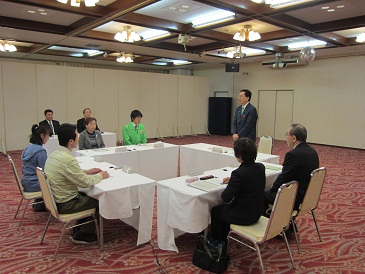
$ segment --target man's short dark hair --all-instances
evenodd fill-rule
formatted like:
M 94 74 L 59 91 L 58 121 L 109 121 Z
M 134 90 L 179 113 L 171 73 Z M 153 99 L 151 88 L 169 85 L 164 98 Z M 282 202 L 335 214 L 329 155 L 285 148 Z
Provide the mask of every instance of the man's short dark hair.
M 130 118 L 131 116 L 131 121 L 137 117 L 141 117 L 141 118 L 143 117 L 142 113 L 138 110 L 133 110 L 131 113 Z
M 250 90 L 246 89 L 243 89 L 239 92 L 244 92 L 246 97 L 250 98 L 248 100 L 249 102 L 251 100 L 252 92 Z
M 250 163 L 254 162 L 257 156 L 257 148 L 255 143 L 251 140 L 245 137 L 244 138 L 240 138 L 235 141 L 234 144 L 234 153 L 236 158 L 240 158 L 242 159 L 244 163 Z
M 306 142 L 307 136 L 307 131 L 305 127 L 303 125 L 299 124 L 292 124 L 291 127 L 290 131 L 290 135 L 295 136 L 298 141 L 302 142 Z
M 46 114 L 50 112 L 52 113 L 54 112 L 50 109 L 46 109 L 44 112 L 45 117 L 46 115 Z
M 91 112 L 91 109 L 90 108 L 86 108 L 83 110 L 83 114 L 85 114 L 85 111 L 88 110 Z
M 76 140 L 76 125 L 69 124 L 67 123 L 63 123 L 59 128 L 58 133 L 58 137 L 59 145 L 65 147 L 67 147 L 69 141 L 72 140 Z

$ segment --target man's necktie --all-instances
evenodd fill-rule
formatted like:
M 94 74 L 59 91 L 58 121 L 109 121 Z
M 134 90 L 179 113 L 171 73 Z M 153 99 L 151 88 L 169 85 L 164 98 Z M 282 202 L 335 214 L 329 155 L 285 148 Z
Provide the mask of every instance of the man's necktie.
M 49 123 L 51 130 L 53 134 L 54 136 L 55 134 L 54 129 L 52 123 L 52 121 L 49 121 Z
M 242 105 L 241 116 L 242 116 L 244 112 L 244 108 L 245 109 Z

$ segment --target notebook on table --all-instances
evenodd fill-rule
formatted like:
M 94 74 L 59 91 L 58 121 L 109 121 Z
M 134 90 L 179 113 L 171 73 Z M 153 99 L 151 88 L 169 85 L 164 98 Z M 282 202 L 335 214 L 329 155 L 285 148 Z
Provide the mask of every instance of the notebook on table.
M 207 192 L 214 191 L 223 188 L 223 187 L 219 182 L 218 184 L 217 180 L 210 179 L 208 180 L 200 180 L 187 184 L 190 186 Z

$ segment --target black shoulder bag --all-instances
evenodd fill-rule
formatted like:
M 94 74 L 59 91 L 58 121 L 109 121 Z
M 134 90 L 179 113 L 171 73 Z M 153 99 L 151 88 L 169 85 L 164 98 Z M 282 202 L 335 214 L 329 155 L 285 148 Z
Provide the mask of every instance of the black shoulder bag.
M 215 273 L 222 273 L 227 270 L 228 264 L 227 245 L 223 242 L 218 244 L 217 248 L 210 249 L 205 240 L 203 235 L 199 235 L 198 243 L 193 255 L 192 263 L 196 266 L 205 270 Z

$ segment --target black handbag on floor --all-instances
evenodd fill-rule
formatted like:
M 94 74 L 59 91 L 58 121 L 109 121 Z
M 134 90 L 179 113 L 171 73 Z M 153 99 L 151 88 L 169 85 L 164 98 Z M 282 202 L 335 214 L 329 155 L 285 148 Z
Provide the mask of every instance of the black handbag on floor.
M 198 243 L 193 255 L 192 263 L 196 266 L 205 270 L 215 273 L 222 273 L 227 270 L 228 264 L 228 260 L 227 248 L 226 243 L 222 242 L 215 248 L 210 248 L 206 242 L 203 235 L 199 235 Z

